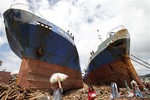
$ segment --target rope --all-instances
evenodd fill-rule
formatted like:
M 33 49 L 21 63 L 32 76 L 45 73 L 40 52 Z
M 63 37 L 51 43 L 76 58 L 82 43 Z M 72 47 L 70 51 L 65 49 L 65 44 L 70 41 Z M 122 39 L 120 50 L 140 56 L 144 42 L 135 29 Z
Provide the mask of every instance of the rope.
M 28 5 L 21 3 L 16 3 L 14 4 L 13 4 L 9 7 L 12 8 L 12 6 L 17 5 L 23 5 L 28 7 L 32 9 L 33 10 L 37 11 L 38 13 L 39 14 L 40 14 L 41 18 L 42 16 L 44 20 L 45 19 L 40 12 L 39 13 L 38 10 Z M 32 10 L 32 12 L 33 12 L 33 11 Z
M 142 65 L 147 68 L 150 69 L 150 67 L 147 66 L 133 59 L 129 57 L 129 59 L 130 59 L 139 64 Z
M 135 56 L 131 54 L 130 55 L 139 60 L 148 65 L 150 65 L 150 64 L 142 60 Z

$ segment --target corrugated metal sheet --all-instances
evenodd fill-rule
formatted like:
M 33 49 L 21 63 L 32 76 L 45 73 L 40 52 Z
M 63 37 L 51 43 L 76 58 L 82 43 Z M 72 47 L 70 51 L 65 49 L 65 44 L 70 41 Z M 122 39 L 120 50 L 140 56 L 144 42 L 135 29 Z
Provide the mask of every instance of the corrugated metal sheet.
M 0 71 L 0 82 L 2 82 L 8 84 L 11 77 L 10 72 L 8 72 Z

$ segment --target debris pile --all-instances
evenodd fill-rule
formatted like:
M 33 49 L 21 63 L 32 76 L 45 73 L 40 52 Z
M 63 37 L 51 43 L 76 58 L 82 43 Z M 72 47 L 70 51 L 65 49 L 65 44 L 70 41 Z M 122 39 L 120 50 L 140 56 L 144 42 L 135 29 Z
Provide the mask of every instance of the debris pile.
M 79 89 L 71 91 L 70 91 L 63 95 L 63 99 L 66 100 L 87 100 L 88 91 L 88 87 L 85 83 L 84 86 L 84 88 L 83 89 Z M 97 96 L 96 95 L 97 100 L 109 100 L 110 93 L 111 89 L 110 86 L 93 86 L 93 87 L 96 92 L 96 94 Z
M 52 95 L 48 94 L 50 93 L 46 91 L 42 91 L 35 89 L 24 89 L 16 85 L 15 86 L 15 82 L 13 82 L 8 85 L 4 83 L 0 83 L 0 100 L 52 100 Z M 63 94 L 63 100 L 87 100 L 88 91 L 88 87 L 85 83 L 84 85 L 84 88 L 80 89 L 72 90 Z M 108 100 L 110 99 L 111 91 L 111 87 L 109 86 L 93 86 L 93 87 L 96 92 L 96 100 Z M 125 93 L 126 89 L 124 88 L 120 88 L 121 93 L 122 97 L 121 100 L 128 100 L 127 96 L 126 95 L 126 91 Z M 139 100 L 135 97 L 131 97 L 133 98 L 130 98 L 130 100 Z M 146 99 L 146 98 L 143 100 L 147 100 L 150 98 Z
M 42 91 L 30 89 L 23 89 L 13 83 L 9 85 L 2 83 L 0 83 L 0 100 L 30 100 L 28 99 L 33 100 L 35 100 L 41 97 L 46 95 L 47 94 L 42 92 Z
M 22 89 L 22 88 L 18 86 L 13 82 L 14 83 L 12 83 L 8 85 L 4 83 L 0 83 L 0 100 L 43 100 L 39 98 L 48 98 L 46 99 L 42 99 L 45 100 L 52 100 L 52 95 L 51 95 L 47 92 L 42 91 L 34 89 Z M 88 91 L 86 90 L 88 90 L 88 86 L 86 85 L 85 84 L 83 89 L 78 89 L 67 92 L 63 94 L 63 100 L 87 100 Z M 108 100 L 110 95 L 110 91 L 111 91 L 109 86 L 103 86 L 99 87 L 97 86 L 93 86 L 96 92 L 97 96 L 97 98 L 104 100 Z

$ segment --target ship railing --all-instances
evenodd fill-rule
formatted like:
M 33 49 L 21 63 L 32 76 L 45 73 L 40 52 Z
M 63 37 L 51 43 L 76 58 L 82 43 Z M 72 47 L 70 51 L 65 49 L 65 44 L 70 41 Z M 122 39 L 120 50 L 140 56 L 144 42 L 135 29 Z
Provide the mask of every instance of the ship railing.
M 35 8 L 25 4 L 21 3 L 15 3 L 11 5 L 10 8 L 11 9 L 12 8 L 21 9 L 32 13 L 39 16 L 39 15 L 44 19 L 45 19 L 40 12 L 37 12 L 39 11 Z
M 45 19 L 40 12 L 39 13 L 37 9 L 25 4 L 21 3 L 15 3 L 16 4 L 12 4 L 10 7 L 10 9 L 13 8 L 17 9 L 21 9 L 29 12 L 34 14 L 38 16 L 40 15 L 43 19 Z M 73 33 L 69 34 L 58 27 L 57 27 L 53 29 L 57 29 L 61 34 L 64 34 L 63 37 L 64 35 L 71 40 L 75 41 L 74 40 L 74 36 L 71 34 Z M 52 30 L 52 26 L 46 24 L 39 21 L 38 20 L 36 24 L 46 28 Z
M 111 30 L 107 33 L 107 39 L 109 34 L 110 37 L 111 36 L 115 34 L 116 33 L 121 30 L 126 29 L 124 25 L 120 25 Z

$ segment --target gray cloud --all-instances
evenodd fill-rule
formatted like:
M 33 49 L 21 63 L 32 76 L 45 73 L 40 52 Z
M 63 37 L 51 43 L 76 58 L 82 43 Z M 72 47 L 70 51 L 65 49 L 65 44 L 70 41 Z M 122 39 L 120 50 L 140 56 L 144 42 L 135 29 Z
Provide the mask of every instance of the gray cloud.
M 57 4 L 60 0 L 48 0 L 48 3 L 51 5 L 49 6 L 53 6 Z

